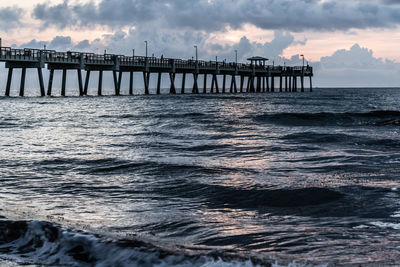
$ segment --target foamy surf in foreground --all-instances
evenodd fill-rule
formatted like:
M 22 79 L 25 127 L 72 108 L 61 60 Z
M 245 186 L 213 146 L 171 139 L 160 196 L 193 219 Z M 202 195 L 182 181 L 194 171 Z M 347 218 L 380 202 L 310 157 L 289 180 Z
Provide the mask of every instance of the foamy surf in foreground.
M 239 258 L 220 251 L 215 251 L 204 255 L 191 253 L 185 253 L 184 248 L 173 248 L 165 249 L 137 240 L 109 240 L 87 233 L 68 230 L 47 222 L 37 221 L 14 221 L 0 220 L 0 227 L 1 231 L 0 256 L 4 265 L 12 266 L 37 264 L 55 266 L 94 266 L 98 267 L 115 266 L 169 266 L 188 267 L 192 266 L 201 267 L 225 267 L 288 266 L 292 267 L 311 266 L 304 263 L 293 262 L 287 265 L 281 265 L 271 259 L 269 263 L 256 258 L 251 259 Z M 321 267 L 327 265 L 317 265 Z

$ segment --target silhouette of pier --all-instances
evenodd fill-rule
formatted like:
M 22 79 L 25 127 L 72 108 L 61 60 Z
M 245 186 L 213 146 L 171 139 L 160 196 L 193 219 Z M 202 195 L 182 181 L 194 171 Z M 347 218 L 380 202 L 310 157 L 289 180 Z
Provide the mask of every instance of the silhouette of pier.
M 249 58 L 250 64 L 220 61 L 184 60 L 180 59 L 137 56 L 129 56 L 109 54 L 100 54 L 76 52 L 59 52 L 52 50 L 30 49 L 16 49 L 8 47 L 0 47 L 0 62 L 5 62 L 5 66 L 8 70 L 8 75 L 5 96 L 10 96 L 11 85 L 14 69 L 22 69 L 20 84 L 19 96 L 24 96 L 25 92 L 26 69 L 37 69 L 41 96 L 51 96 L 53 92 L 53 80 L 55 71 L 62 71 L 61 95 L 65 97 L 66 93 L 67 70 L 76 70 L 80 96 L 87 96 L 91 72 L 99 72 L 98 93 L 99 97 L 103 92 L 103 72 L 108 71 L 112 72 L 115 91 L 115 95 L 121 95 L 121 82 L 124 73 L 129 74 L 129 95 L 134 95 L 133 81 L 135 71 L 143 74 L 143 81 L 145 94 L 155 93 L 160 95 L 161 89 L 161 81 L 163 73 L 169 75 L 171 94 L 186 93 L 186 75 L 193 75 L 193 83 L 191 93 L 195 94 L 202 93 L 254 93 L 283 91 L 290 92 L 305 91 L 305 78 L 309 77 L 309 90 L 312 91 L 313 68 L 309 66 L 272 66 L 266 64 L 267 59 L 259 57 Z M 46 93 L 42 70 L 46 65 L 50 73 Z M 154 91 L 150 93 L 150 78 L 152 74 L 157 75 L 157 86 Z M 182 83 L 179 89 L 175 83 L 176 74 L 182 75 Z M 211 88 L 207 88 L 207 76 L 211 76 Z M 199 75 L 203 76 L 203 85 L 199 84 Z M 82 70 L 87 72 L 83 83 Z M 222 76 L 222 87 L 217 81 Z M 297 85 L 300 80 L 300 86 Z

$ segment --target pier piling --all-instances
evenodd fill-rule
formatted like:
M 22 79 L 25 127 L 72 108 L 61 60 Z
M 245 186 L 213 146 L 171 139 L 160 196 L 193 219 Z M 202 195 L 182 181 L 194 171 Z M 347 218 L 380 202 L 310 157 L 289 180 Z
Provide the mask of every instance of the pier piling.
M 13 68 L 9 68 L 8 73 L 7 83 L 6 88 L 5 96 L 10 96 L 10 91 L 12 79 L 13 73 Z
M 176 94 L 175 81 L 175 76 L 176 76 L 174 72 L 170 72 L 170 84 L 171 82 L 170 87 L 170 94 Z
M 186 77 L 186 73 L 183 73 L 182 77 L 182 81 L 181 94 L 184 94 L 185 92 L 185 85 Z
M 91 71 L 89 70 L 87 70 L 86 73 L 85 82 L 84 91 L 84 95 L 87 95 L 88 93 L 88 88 L 89 84 L 90 76 Z
M 63 69 L 62 72 L 63 70 L 62 75 L 62 82 L 61 95 L 65 97 L 66 95 L 66 85 L 67 73 L 67 69 Z
M 161 86 L 162 72 L 158 72 L 157 85 L 156 94 L 161 94 Z
M 130 71 L 130 75 L 129 86 L 129 95 L 133 95 L 133 71 Z
M 82 73 L 81 69 L 78 69 L 77 72 L 78 78 L 79 94 L 81 96 L 85 95 L 84 94 L 84 92 L 82 80 Z
M 207 74 L 204 74 L 203 77 L 204 77 L 203 82 L 204 83 L 203 88 L 203 94 L 206 94 L 207 90 Z
M 52 95 L 52 89 L 54 74 L 54 69 L 50 69 L 50 71 L 48 85 L 47 95 L 50 96 Z
M 24 95 L 25 84 L 26 74 L 26 68 L 22 68 L 21 77 L 20 87 L 20 91 L 19 96 L 23 97 Z
M 98 88 L 98 96 L 102 96 L 102 92 L 103 78 L 103 70 L 100 70 L 99 73 Z
M 198 86 L 198 78 L 199 74 L 195 73 L 193 73 L 193 81 L 194 79 L 193 89 L 192 93 L 197 94 L 199 93 Z

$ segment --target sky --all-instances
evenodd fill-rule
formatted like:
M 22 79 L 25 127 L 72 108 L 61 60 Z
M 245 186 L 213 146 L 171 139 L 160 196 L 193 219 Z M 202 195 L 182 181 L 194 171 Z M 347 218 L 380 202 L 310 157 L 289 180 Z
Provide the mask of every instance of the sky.
M 135 48 L 135 55 L 145 55 L 145 39 L 149 43 L 149 53 L 157 56 L 172 57 L 188 59 L 195 55 L 194 45 L 198 46 L 199 58 L 205 60 L 216 59 L 234 61 L 235 55 L 234 50 L 238 50 L 239 61 L 244 62 L 251 56 L 263 56 L 269 58 L 271 64 L 302 65 L 302 55 L 315 71 L 314 84 L 320 87 L 362 87 L 366 86 L 393 87 L 400 87 L 400 0 L 203 0 L 48 0 L 44 1 L 26 0 L 0 0 L 0 34 L 3 46 L 42 48 L 45 44 L 48 49 L 83 51 L 131 55 Z

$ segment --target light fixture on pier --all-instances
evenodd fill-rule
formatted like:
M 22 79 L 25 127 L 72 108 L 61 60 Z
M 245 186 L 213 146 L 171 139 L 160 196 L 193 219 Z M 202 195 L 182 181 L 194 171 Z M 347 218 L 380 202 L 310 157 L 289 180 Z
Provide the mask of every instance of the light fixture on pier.
M 234 50 L 235 52 L 235 62 L 237 66 L 238 56 L 238 50 Z
M 302 57 L 302 65 L 304 69 L 304 63 L 305 59 L 303 54 L 299 55 Z
M 148 55 L 148 41 L 144 41 L 146 45 L 146 54 L 145 52 L 146 55 L 146 59 Z
M 197 45 L 194 46 L 196 53 L 196 63 L 198 60 L 198 49 Z

